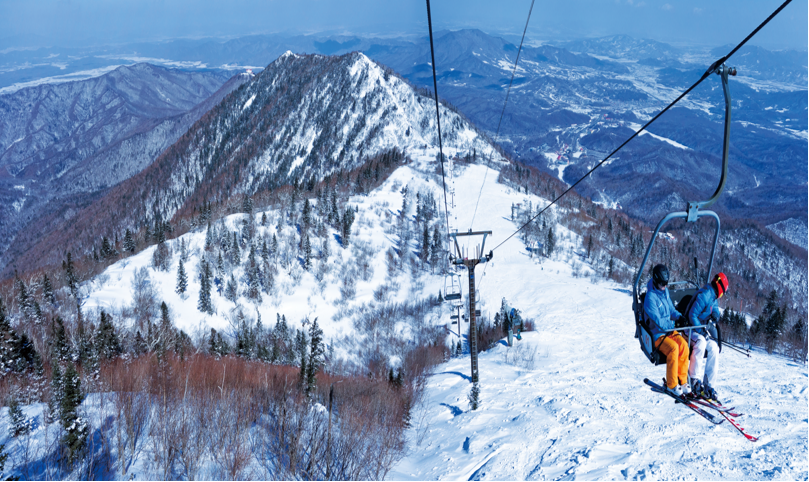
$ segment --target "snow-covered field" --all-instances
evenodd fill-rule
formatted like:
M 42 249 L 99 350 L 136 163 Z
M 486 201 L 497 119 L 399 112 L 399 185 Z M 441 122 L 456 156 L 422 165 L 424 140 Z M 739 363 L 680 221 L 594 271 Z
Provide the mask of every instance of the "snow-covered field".
M 572 263 L 582 251 L 579 237 L 558 225 L 559 256 L 554 259 L 531 258 L 517 235 L 495 249 L 493 261 L 476 269 L 482 315 L 493 317 L 503 297 L 535 321 L 536 331 L 528 333 L 510 349 L 504 342 L 480 356 L 481 408 L 469 412 L 470 362 L 468 354 L 438 366 L 428 381 L 425 399 L 413 411 L 408 454 L 387 477 L 394 480 L 525 479 L 597 479 L 806 480 L 809 476 L 807 436 L 809 396 L 807 366 L 757 352 L 749 359 L 727 350 L 720 356 L 721 372 L 716 387 L 725 402 L 745 414 L 737 421 L 760 440 L 751 444 L 727 423 L 716 426 L 644 386 L 642 378 L 661 379 L 665 368 L 652 366 L 643 356 L 635 339 L 629 287 L 573 275 Z M 355 298 L 348 307 L 371 301 L 374 289 L 386 279 L 384 252 L 396 242 L 385 229 L 385 220 L 402 206 L 401 186 L 408 185 L 414 190 L 433 189 L 441 206 L 441 187 L 424 174 L 436 153 L 429 150 L 412 154 L 418 161 L 398 169 L 375 192 L 349 200 L 359 207 L 351 242 L 373 246 L 373 276 L 357 282 Z M 460 231 L 492 230 L 484 252 L 502 243 L 517 227 L 510 219 L 512 203 L 547 203 L 496 182 L 498 173 L 480 164 L 455 169 L 456 205 L 450 216 L 452 226 Z M 266 296 L 260 305 L 247 311 L 249 316 L 260 313 L 266 325 L 274 323 L 276 312 L 285 314 L 294 327 L 306 316 L 319 318 L 327 339 L 352 333 L 351 318 L 338 316 L 339 281 L 353 261 L 331 237 L 336 260 L 325 289 L 320 291 L 312 274 L 303 272 L 300 283 L 293 286 L 284 273 L 276 279 L 283 292 L 277 297 Z M 216 315 L 206 316 L 196 310 L 198 287 L 193 260 L 187 264 L 190 291 L 185 300 L 175 293 L 177 255 L 168 274 L 149 270 L 152 283 L 169 305 L 180 328 L 193 332 L 211 327 L 226 328 L 233 303 L 215 293 Z M 112 266 L 90 286 L 85 307 L 115 309 L 131 303 L 131 283 L 136 269 L 150 264 L 151 249 Z M 411 286 L 410 274 L 401 274 L 394 301 L 437 293 L 443 286 L 443 277 L 422 273 Z M 11 467 L 23 449 L 20 442 L 4 437 Z M 204 232 L 184 235 L 193 255 L 204 242 Z M 41 407 L 28 407 L 28 414 L 41 417 Z M 156 475 L 138 471 L 136 479 L 149 479 Z M 449 323 L 449 311 L 434 323 Z M 480 238 L 465 246 L 473 253 Z M 3 411 L 0 432 L 9 420 Z M 42 427 L 33 439 L 45 438 Z M 89 398 L 84 409 L 94 411 Z M 238 214 L 227 222 L 241 222 Z

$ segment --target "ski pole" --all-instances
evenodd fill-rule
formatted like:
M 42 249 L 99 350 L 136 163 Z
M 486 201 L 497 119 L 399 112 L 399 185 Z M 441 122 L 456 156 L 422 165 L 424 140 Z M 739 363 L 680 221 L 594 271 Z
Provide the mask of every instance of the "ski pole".
M 748 350 L 742 349 L 738 347 L 735 345 L 725 342 L 723 342 L 723 346 L 724 346 L 742 354 L 746 355 L 749 359 L 751 356 Z
M 737 345 L 733 343 L 723 340 L 722 344 L 724 345 L 728 345 L 738 349 L 749 351 L 749 348 L 745 348 L 742 346 Z

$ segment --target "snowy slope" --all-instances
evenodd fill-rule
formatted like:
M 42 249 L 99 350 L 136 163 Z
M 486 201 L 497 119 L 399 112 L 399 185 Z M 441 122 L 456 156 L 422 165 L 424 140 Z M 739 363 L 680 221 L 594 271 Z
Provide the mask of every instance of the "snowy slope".
M 85 294 L 84 309 L 92 316 L 101 309 L 114 314 L 133 304 L 133 285 L 137 271 L 146 267 L 152 289 L 169 305 L 175 325 L 192 336 L 202 336 L 212 328 L 228 331 L 234 312 L 240 308 L 253 321 L 260 314 L 264 323 L 273 323 L 278 313 L 285 315 L 291 325 L 300 327 L 304 318 L 318 318 L 327 339 L 353 335 L 353 319 L 343 314 L 373 301 L 373 291 L 386 281 L 385 256 L 389 249 L 398 247 L 397 239 L 392 230 L 403 200 L 402 187 L 408 186 L 412 203 L 416 193 L 433 193 L 436 199 L 441 199 L 440 177 L 435 176 L 436 149 L 430 148 L 413 152 L 416 162 L 399 168 L 377 189 L 365 196 L 352 196 L 347 205 L 357 209 L 357 217 L 352 229 L 350 249 L 343 249 L 337 240 L 333 228 L 325 239 L 329 244 L 328 273 L 320 284 L 316 278 L 317 267 L 305 272 L 296 258 L 288 269 L 278 268 L 273 291 L 256 304 L 242 296 L 234 302 L 227 300 L 223 293 L 213 292 L 214 315 L 201 313 L 197 308 L 200 287 L 198 266 L 205 243 L 205 231 L 189 233 L 167 242 L 175 254 L 167 272 L 155 270 L 151 265 L 155 246 L 112 265 L 83 287 Z M 396 276 L 392 281 L 398 288 L 388 295 L 388 302 L 401 302 L 436 294 L 444 288 L 444 278 L 426 271 L 420 272 L 414 277 L 407 271 Z M 296 242 L 297 228 L 286 224 L 279 232 L 277 225 L 281 212 L 267 211 L 269 221 L 266 227 L 259 226 L 263 212 L 254 213 L 259 237 L 276 235 L 282 252 Z M 365 278 L 358 276 L 355 295 L 350 301 L 344 301 L 340 291 L 347 273 L 355 269 L 362 251 L 369 253 L 370 274 Z M 189 281 L 189 290 L 183 297 L 175 292 L 181 241 L 186 244 L 189 254 L 185 267 Z M 221 228 L 237 232 L 247 214 L 234 214 L 217 223 Z M 235 279 L 242 279 L 245 274 L 243 267 L 235 269 Z M 494 182 L 498 173 L 489 172 L 489 182 Z M 457 149 L 444 150 L 449 155 L 455 155 Z M 408 245 L 411 250 L 417 249 L 415 240 Z M 319 241 L 313 243 L 316 250 L 322 246 Z M 483 168 L 476 166 L 468 170 L 474 172 Z
M 717 388 L 725 401 L 745 414 L 738 421 L 761 440 L 755 444 L 747 441 L 726 423 L 715 427 L 691 412 L 648 390 L 641 379 L 663 377 L 664 369 L 647 363 L 635 339 L 628 287 L 574 276 L 571 264 L 582 250 L 580 238 L 558 225 L 559 255 L 553 259 L 531 259 L 517 235 L 495 249 L 493 261 L 476 269 L 483 317 L 491 317 L 504 297 L 537 325 L 510 349 L 503 343 L 480 356 L 482 407 L 473 413 L 468 410 L 469 356 L 459 357 L 438 366 L 428 381 L 424 402 L 414 408 L 408 456 L 388 475 L 393 480 L 522 479 L 807 479 L 807 367 L 758 352 L 750 359 L 725 351 Z M 267 296 L 255 307 L 243 298 L 237 300 L 250 318 L 257 310 L 266 324 L 273 324 L 276 313 L 284 313 L 292 326 L 299 326 L 304 316 L 318 317 L 327 339 L 338 345 L 337 356 L 348 357 L 356 337 L 352 309 L 371 302 L 374 290 L 385 281 L 383 252 L 396 245 L 390 222 L 402 204 L 401 187 L 440 194 L 440 177 L 435 177 L 435 150 L 414 151 L 415 162 L 399 168 L 369 196 L 353 196 L 348 204 L 359 207 L 351 243 L 373 247 L 372 276 L 357 282 L 355 299 L 340 302 L 339 282 L 354 263 L 358 250 L 340 248 L 335 241 L 331 247 L 335 260 L 322 293 L 312 273 L 302 273 L 297 284 L 281 269 L 275 283 L 281 287 L 278 296 Z M 450 181 L 459 187 L 449 219 L 458 230 L 493 230 L 484 250 L 495 248 L 517 228 L 509 219 L 512 203 L 542 204 L 548 202 L 496 183 L 497 172 L 480 165 L 457 166 Z M 188 264 L 190 293 L 186 300 L 174 294 L 177 254 L 168 274 L 148 268 L 154 287 L 171 308 L 178 326 L 192 334 L 211 327 L 226 330 L 235 304 L 214 293 L 215 316 L 202 315 L 196 308 L 199 283 L 194 276 L 196 249 L 204 243 L 204 233 L 188 233 L 182 238 L 191 247 Z M 136 268 L 149 265 L 151 249 L 115 264 L 86 287 L 85 309 L 117 310 L 131 303 L 130 287 Z M 443 286 L 443 278 L 425 271 L 413 277 L 406 271 L 397 275 L 393 301 L 436 294 Z M 448 309 L 441 318 L 433 317 L 432 323 L 447 324 Z M 235 215 L 225 220 L 232 226 L 245 215 Z M 137 473 L 137 479 L 155 477 L 146 471 Z M 275 220 L 264 229 L 276 232 Z M 95 410 L 85 401 L 85 407 L 94 417 Z M 28 408 L 34 416 L 42 408 Z
M 635 335 L 628 287 L 608 282 L 594 284 L 584 278 L 573 278 L 568 263 L 546 260 L 541 266 L 529 260 L 516 236 L 499 248 L 479 283 L 484 301 L 496 309 L 502 296 L 536 320 L 536 329 L 510 350 L 504 343 L 480 357 L 482 409 L 468 412 L 469 357 L 458 358 L 437 368 L 427 387 L 428 396 L 411 434 L 414 444 L 408 458 L 391 474 L 392 479 L 438 480 L 481 479 L 513 480 L 534 479 L 807 479 L 807 469 L 807 367 L 758 352 L 750 360 L 726 350 L 721 356 L 721 373 L 717 388 L 726 403 L 746 414 L 738 421 L 761 440 L 751 444 L 726 423 L 716 427 L 662 395 L 653 393 L 642 383 L 643 378 L 659 379 L 665 375 L 664 367 L 654 367 L 642 356 Z M 492 229 L 492 247 L 510 235 L 514 228 L 508 217 L 510 202 L 522 198 L 500 184 L 486 183 L 475 229 Z M 482 167 L 468 171 L 465 185 L 478 186 L 482 181 Z M 459 191 L 459 205 L 468 206 L 475 201 L 475 190 Z

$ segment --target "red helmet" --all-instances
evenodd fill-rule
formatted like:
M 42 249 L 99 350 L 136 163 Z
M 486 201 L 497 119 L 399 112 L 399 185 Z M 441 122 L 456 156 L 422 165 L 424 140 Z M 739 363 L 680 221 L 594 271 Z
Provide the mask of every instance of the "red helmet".
M 721 298 L 728 288 L 729 287 L 728 280 L 725 274 L 720 272 L 714 278 L 711 283 L 717 294 L 717 298 Z

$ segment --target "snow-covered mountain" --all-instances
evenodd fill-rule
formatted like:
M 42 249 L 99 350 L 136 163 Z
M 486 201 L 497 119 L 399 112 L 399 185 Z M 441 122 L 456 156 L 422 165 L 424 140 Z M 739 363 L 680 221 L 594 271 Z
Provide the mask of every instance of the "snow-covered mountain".
M 111 237 L 127 228 L 138 229 L 158 216 L 168 220 L 180 211 L 190 212 L 205 203 L 220 203 L 238 195 L 249 195 L 288 184 L 313 185 L 328 176 L 350 171 L 369 159 L 395 147 L 406 152 L 437 144 L 434 100 L 417 91 L 393 72 L 356 53 L 335 57 L 286 53 L 272 63 L 252 80 L 233 92 L 192 126 L 181 138 L 145 170 L 118 185 L 68 223 L 56 227 L 37 245 L 24 247 L 25 253 L 18 257 L 17 265 L 29 267 L 60 261 L 55 256 L 43 257 L 42 252 L 55 253 L 54 246 L 85 252 L 103 235 Z M 471 124 L 452 108 L 441 107 L 444 146 L 490 156 L 492 149 Z
M 151 163 L 163 150 L 174 142 L 204 113 L 246 79 L 239 75 L 227 82 L 229 75 L 223 72 L 186 72 L 145 64 L 139 64 L 129 67 L 123 67 L 91 80 L 26 88 L 0 97 L 0 200 L 0 268 L 8 261 L 5 251 L 20 231 L 22 239 L 29 243 L 51 228 L 53 212 L 67 219 L 81 206 L 98 197 L 99 192 L 133 176 Z
M 475 270 L 482 318 L 491 321 L 504 298 L 535 326 L 510 348 L 503 339 L 480 356 L 481 407 L 469 411 L 469 352 L 438 365 L 426 380 L 424 395 L 412 411 L 406 454 L 386 477 L 392 480 L 581 478 L 804 479 L 807 475 L 807 367 L 755 350 L 752 360 L 724 349 L 718 388 L 723 400 L 745 414 L 737 421 L 760 440 L 751 444 L 726 423 L 715 427 L 665 396 L 650 392 L 641 379 L 663 377 L 663 368 L 648 364 L 635 338 L 629 287 L 602 278 L 585 258 L 582 238 L 556 222 L 574 213 L 559 207 L 546 219 L 556 229 L 558 246 L 552 258 L 533 255 L 517 236 L 507 239 L 519 225 L 510 217 L 515 204 L 542 206 L 549 201 L 497 182 L 498 172 L 477 164 L 455 163 L 448 176 L 459 189 L 449 216 L 460 230 L 491 230 L 485 249 L 495 248 L 493 260 Z M 312 229 L 313 265 L 308 271 L 294 253 L 303 228 L 288 223 L 285 207 L 232 215 L 213 224 L 210 235 L 204 227 L 167 242 L 171 254 L 166 272 L 153 266 L 155 246 L 116 263 L 80 288 L 85 318 L 95 320 L 102 309 L 122 326 L 133 326 L 138 304 L 165 301 L 174 324 L 199 342 L 213 328 L 228 338 L 240 323 L 261 321 L 270 328 L 282 314 L 293 330 L 316 318 L 330 347 L 332 366 L 350 366 L 372 353 L 396 365 L 421 330 L 419 323 L 447 331 L 446 344 L 465 343 L 467 324 L 451 325 L 448 305 L 428 308 L 417 318 L 406 313 L 408 304 L 445 290 L 444 274 L 419 261 L 420 241 L 406 233 L 424 221 L 422 208 L 441 193 L 441 179 L 436 173 L 436 147 L 413 151 L 412 161 L 397 168 L 379 187 L 344 200 L 357 213 L 349 244 L 338 243 L 335 228 Z M 212 259 L 236 232 L 254 246 L 274 237 L 280 241 L 268 263 L 277 265 L 271 287 L 256 300 L 248 297 L 249 262 L 223 262 L 238 286 L 232 299 L 225 289 L 212 291 L 213 313 L 198 310 L 202 256 Z M 37 429 L 29 436 L 5 439 L 10 457 L 7 467 L 16 467 L 15 462 L 44 456 L 58 433 L 57 424 L 43 424 L 44 404 L 26 408 Z M 153 428 L 146 427 L 126 464 L 135 479 L 156 478 L 158 467 L 153 461 L 162 448 Z M 81 408 L 90 425 L 115 433 L 116 422 L 109 422 L 110 400 L 93 393 Z M 223 475 L 214 454 L 203 448 L 198 477 L 218 478 Z M 256 454 L 248 455 L 241 472 L 257 479 L 270 476 Z M 186 294 L 176 294 L 177 270 L 184 255 L 189 282 Z M 441 203 L 426 224 L 442 226 Z M 392 308 L 399 316 L 376 318 Z M 213 251 L 205 250 L 207 236 L 213 238 Z M 313 213 L 318 211 L 319 200 L 311 199 Z M 461 247 L 474 250 L 476 240 Z M 449 148 L 450 156 L 465 153 Z M 251 437 L 251 428 L 239 436 Z

